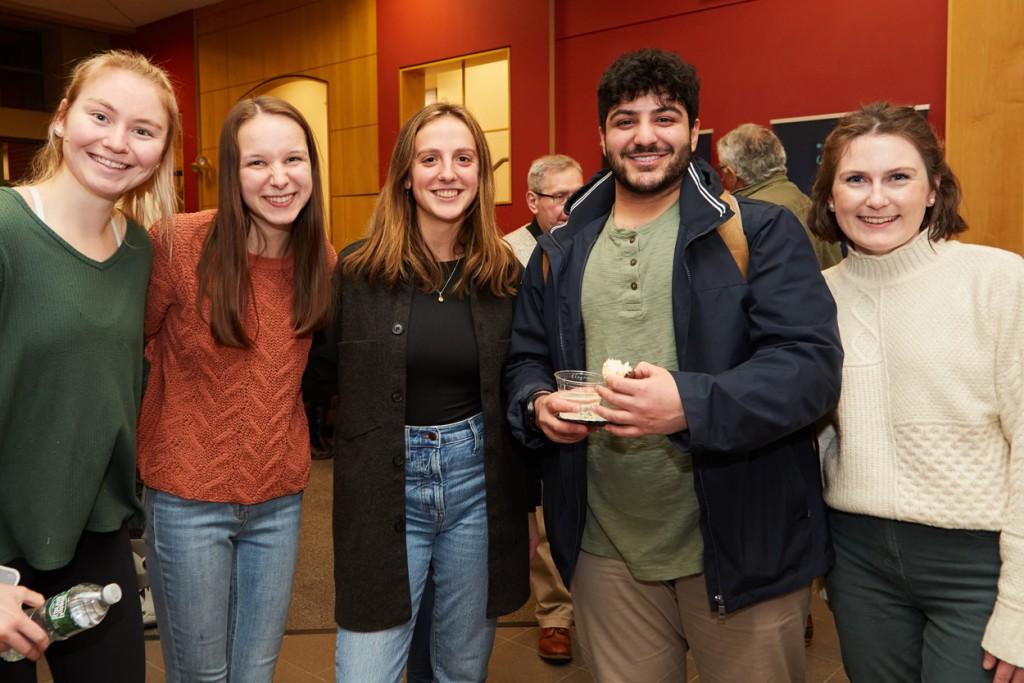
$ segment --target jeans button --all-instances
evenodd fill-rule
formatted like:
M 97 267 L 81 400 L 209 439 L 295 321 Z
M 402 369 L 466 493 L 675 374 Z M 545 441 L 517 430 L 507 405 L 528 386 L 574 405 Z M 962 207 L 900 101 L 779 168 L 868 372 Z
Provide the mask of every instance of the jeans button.
M 400 403 L 403 399 L 403 395 L 400 391 L 396 391 L 391 394 L 391 400 L 396 403 Z
M 392 334 L 397 335 L 401 335 L 404 331 L 404 326 L 400 323 L 395 322 L 391 328 Z
M 405 521 L 404 517 L 399 517 L 394 521 L 393 527 L 396 533 L 403 533 L 405 529 Z
M 434 432 L 427 432 L 424 434 L 428 440 L 435 441 L 438 439 L 438 435 Z
M 393 463 L 395 467 L 402 467 L 405 462 L 405 458 L 403 454 L 396 454 L 393 458 Z

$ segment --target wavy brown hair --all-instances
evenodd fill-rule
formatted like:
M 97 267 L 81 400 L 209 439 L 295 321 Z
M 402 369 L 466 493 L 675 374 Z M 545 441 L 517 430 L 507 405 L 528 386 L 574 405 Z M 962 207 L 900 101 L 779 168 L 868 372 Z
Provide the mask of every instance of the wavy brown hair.
M 34 185 L 49 179 L 57 173 L 63 162 L 62 140 L 54 132 L 63 121 L 69 108 L 76 102 L 86 84 L 103 70 L 123 70 L 137 75 L 150 82 L 157 90 L 167 118 L 161 161 L 158 167 L 145 182 L 125 193 L 118 201 L 118 209 L 141 226 L 157 225 L 168 226 L 178 209 L 178 199 L 174 184 L 174 154 L 169 151 L 180 132 L 179 112 L 172 84 L 166 72 L 139 53 L 125 50 L 111 50 L 97 54 L 78 63 L 72 70 L 60 104 L 49 124 L 46 142 L 33 159 L 29 176 L 24 184 Z
M 500 235 L 494 213 L 495 186 L 490 153 L 483 131 L 473 116 L 463 106 L 447 103 L 435 103 L 427 106 L 411 117 L 401 128 L 391 158 L 387 177 L 375 207 L 368 238 L 345 259 L 343 272 L 349 276 L 364 276 L 372 286 L 381 285 L 391 288 L 405 282 L 414 282 L 424 293 L 442 289 L 447 276 L 425 243 L 418 226 L 415 200 L 412 192 L 406 190 L 405 183 L 409 178 L 415 155 L 415 140 L 419 131 L 430 123 L 449 115 L 465 124 L 473 137 L 479 160 L 479 182 L 477 195 L 467 209 L 455 241 L 455 252 L 463 257 L 465 266 L 449 290 L 455 295 L 464 296 L 471 286 L 490 290 L 496 297 L 515 294 L 520 272 L 520 264 Z
M 949 238 L 969 229 L 959 212 L 961 190 L 958 180 L 946 161 L 942 144 L 931 125 L 918 111 L 908 106 L 897 106 L 884 102 L 875 102 L 842 117 L 827 138 L 822 149 L 822 158 L 811 193 L 812 204 L 807 217 L 809 230 L 821 239 L 830 242 L 846 241 L 846 237 L 839 226 L 834 214 L 828 207 L 839 162 L 853 139 L 865 135 L 894 135 L 904 138 L 916 148 L 922 158 L 927 175 L 936 197 L 934 205 L 926 208 L 919 232 L 928 229 L 928 239 L 932 241 Z
M 325 324 L 331 310 L 330 277 L 325 236 L 324 201 L 320 180 L 320 164 L 315 137 L 304 117 L 290 104 L 277 98 L 264 96 L 240 101 L 229 113 L 222 128 L 219 144 L 218 211 L 204 242 L 198 265 L 199 283 L 197 305 L 201 311 L 206 298 L 210 303 L 210 327 L 212 336 L 220 345 L 244 348 L 251 348 L 252 342 L 246 331 L 243 312 L 248 311 L 252 291 L 248 260 L 248 239 L 255 226 L 250 210 L 242 199 L 238 132 L 243 125 L 261 115 L 286 117 L 298 124 L 303 131 L 308 148 L 311 170 L 312 186 L 310 198 L 294 220 L 286 248 L 294 260 L 292 303 L 292 320 L 296 335 L 307 335 Z

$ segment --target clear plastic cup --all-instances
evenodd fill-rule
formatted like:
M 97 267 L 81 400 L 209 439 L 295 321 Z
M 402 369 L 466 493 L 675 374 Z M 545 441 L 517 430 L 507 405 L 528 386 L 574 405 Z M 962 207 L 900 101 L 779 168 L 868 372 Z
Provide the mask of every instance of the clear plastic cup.
M 593 412 L 593 408 L 599 404 L 601 399 L 596 390 L 597 386 L 604 384 L 602 374 L 578 370 L 563 370 L 555 373 L 556 384 L 562 398 L 576 403 L 579 408 L 575 411 L 558 413 L 561 419 L 580 422 L 604 422 L 604 419 Z

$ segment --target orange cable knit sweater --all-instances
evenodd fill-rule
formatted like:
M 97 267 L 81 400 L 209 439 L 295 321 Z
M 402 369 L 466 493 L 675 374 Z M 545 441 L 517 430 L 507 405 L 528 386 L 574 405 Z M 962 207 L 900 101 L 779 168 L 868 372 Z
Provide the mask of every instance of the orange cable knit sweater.
M 176 216 L 171 250 L 163 239 L 154 234 L 154 265 L 148 293 L 145 327 L 148 357 L 153 362 L 138 424 L 138 461 L 145 485 L 186 499 L 253 504 L 302 491 L 308 482 L 310 463 L 308 427 L 299 391 L 311 341 L 310 335 L 296 336 L 292 327 L 291 310 L 293 267 L 292 258 L 274 259 L 250 255 L 249 261 L 253 295 L 245 328 L 254 344 L 248 350 L 217 345 L 210 332 L 206 304 L 202 318 L 197 310 L 197 267 L 203 241 L 216 212 L 210 211 Z M 335 251 L 325 244 L 334 266 Z

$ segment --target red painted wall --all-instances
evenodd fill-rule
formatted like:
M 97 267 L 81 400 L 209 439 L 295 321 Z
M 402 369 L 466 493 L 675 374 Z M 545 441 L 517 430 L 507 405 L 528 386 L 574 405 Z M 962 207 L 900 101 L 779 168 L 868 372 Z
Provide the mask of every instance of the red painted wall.
M 749 120 L 767 126 L 770 119 L 849 111 L 862 103 L 883 99 L 906 104 L 931 104 L 929 119 L 942 134 L 945 124 L 946 0 L 861 0 L 855 3 L 814 0 L 654 0 L 625 4 L 618 0 L 558 0 L 556 22 L 556 138 L 559 151 L 578 157 L 589 174 L 601 163 L 597 142 L 596 86 L 603 70 L 621 53 L 643 47 L 656 47 L 673 50 L 695 65 L 702 83 L 700 113 L 702 127 L 714 129 L 716 137 Z
M 168 72 L 174 85 L 183 125 L 184 197 L 186 211 L 197 211 L 199 206 L 198 181 L 189 164 L 198 156 L 197 141 L 197 83 L 193 12 L 187 11 L 141 27 L 132 35 L 111 37 L 112 47 L 136 50 L 148 56 Z
M 400 127 L 398 73 L 400 68 L 492 49 L 511 47 L 511 97 L 512 205 L 497 207 L 498 222 L 506 232 L 521 225 L 531 217 L 525 201 L 527 171 L 531 160 L 548 152 L 548 0 L 472 0 L 423 3 L 404 0 L 377 0 L 378 109 L 381 180 L 385 177 L 393 145 Z

